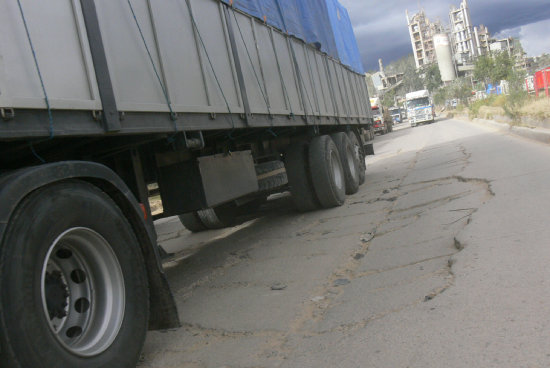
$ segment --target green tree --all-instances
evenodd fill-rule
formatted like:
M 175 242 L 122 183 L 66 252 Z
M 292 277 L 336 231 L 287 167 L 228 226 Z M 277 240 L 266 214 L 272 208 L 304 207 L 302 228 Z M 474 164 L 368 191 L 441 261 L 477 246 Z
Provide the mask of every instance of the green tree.
M 413 64 L 412 68 L 408 67 L 404 72 L 403 81 L 403 85 L 402 89 L 404 93 L 407 93 L 423 89 L 424 88 L 424 84 L 422 79 L 418 73 Z
M 498 83 L 502 80 L 508 80 L 513 74 L 514 59 L 506 52 L 501 52 L 492 57 L 485 55 L 478 58 L 475 64 L 474 73 L 474 78 L 487 84 L 490 83 Z
M 417 72 L 413 54 L 411 53 L 404 57 L 387 65 L 385 68 L 386 74 L 392 74 L 403 73 L 403 81 L 401 85 L 397 88 L 396 93 L 398 95 L 403 95 L 406 93 L 422 89 L 424 88 L 423 81 Z
M 461 77 L 452 82 L 449 86 L 446 87 L 447 91 L 446 92 L 446 97 L 449 99 L 456 99 L 460 100 L 463 104 L 468 104 L 468 98 L 472 96 L 471 80 L 469 78 Z
M 494 67 L 491 74 L 491 82 L 497 83 L 503 80 L 508 80 L 512 76 L 514 63 L 513 58 L 506 52 L 501 52 L 495 55 L 494 62 Z
M 425 84 L 427 89 L 432 93 L 440 87 L 442 83 L 441 75 L 440 73 L 439 66 L 436 64 L 432 64 L 426 69 L 425 74 L 425 80 L 424 78 Z
M 434 104 L 441 106 L 445 104 L 446 100 L 448 99 L 447 96 L 448 88 L 441 88 L 435 92 L 434 97 L 433 95 Z
M 490 56 L 484 55 L 479 57 L 475 63 L 474 74 L 474 78 L 487 84 L 492 82 L 492 74 L 495 67 L 495 61 Z
M 545 67 L 550 65 L 550 54 L 545 53 L 535 59 L 530 68 L 530 74 L 532 74 L 537 71 Z
M 393 106 L 395 101 L 394 99 L 396 95 L 396 89 L 392 89 L 384 94 L 382 101 L 382 105 L 387 107 L 391 107 Z

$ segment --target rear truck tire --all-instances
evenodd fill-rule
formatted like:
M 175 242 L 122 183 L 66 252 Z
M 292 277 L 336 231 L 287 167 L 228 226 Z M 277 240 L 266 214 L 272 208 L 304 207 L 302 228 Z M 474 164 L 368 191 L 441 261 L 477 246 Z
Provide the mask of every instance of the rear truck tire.
M 345 176 L 338 150 L 332 139 L 327 135 L 321 135 L 313 138 L 309 146 L 308 158 L 309 157 L 310 172 L 314 189 L 320 203 L 323 208 L 330 208 L 343 205 L 345 201 Z
M 220 219 L 213 208 L 208 208 L 203 210 L 199 210 L 184 214 L 179 216 L 180 221 L 185 228 L 192 232 L 200 232 L 204 231 L 209 230 L 219 229 L 231 226 L 231 224 L 224 223 Z
M 330 135 L 337 148 L 339 153 L 345 178 L 345 193 L 349 195 L 357 193 L 359 186 L 359 160 L 348 136 L 345 132 L 339 132 Z
M 109 196 L 96 187 L 86 182 L 74 180 L 50 185 L 34 191 L 21 202 L 10 219 L 0 251 L 0 342 L 3 367 L 135 367 L 146 335 L 149 309 L 148 286 L 145 265 L 137 239 L 130 225 L 122 212 Z
M 256 174 L 258 178 L 258 184 L 260 192 L 268 192 L 272 190 L 276 189 L 288 184 L 288 179 L 284 164 L 281 160 L 276 160 L 257 164 L 255 166 Z
M 209 229 L 205 225 L 201 220 L 196 211 L 188 213 L 186 213 L 178 216 L 180 221 L 185 228 L 193 233 L 200 232 L 204 231 Z
M 366 178 L 366 168 L 364 147 L 362 145 L 356 132 L 352 130 L 352 131 L 348 132 L 349 138 L 353 148 L 359 164 L 358 171 L 359 185 L 361 185 L 365 182 Z
M 209 229 L 220 229 L 232 226 L 232 224 L 223 222 L 219 217 L 215 209 L 213 208 L 207 208 L 207 209 L 196 211 L 197 215 L 203 224 Z
M 310 174 L 308 159 L 308 145 L 304 141 L 290 145 L 286 150 L 284 160 L 292 201 L 296 209 L 303 212 L 317 210 L 320 206 L 319 201 L 316 196 Z

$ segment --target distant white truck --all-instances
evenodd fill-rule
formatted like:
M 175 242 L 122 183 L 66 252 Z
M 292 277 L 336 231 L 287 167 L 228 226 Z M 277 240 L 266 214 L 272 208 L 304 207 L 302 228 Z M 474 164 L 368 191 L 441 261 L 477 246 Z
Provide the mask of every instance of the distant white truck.
M 435 119 L 435 113 L 433 105 L 428 90 L 420 90 L 406 94 L 407 115 L 412 127 L 425 122 L 433 123 Z

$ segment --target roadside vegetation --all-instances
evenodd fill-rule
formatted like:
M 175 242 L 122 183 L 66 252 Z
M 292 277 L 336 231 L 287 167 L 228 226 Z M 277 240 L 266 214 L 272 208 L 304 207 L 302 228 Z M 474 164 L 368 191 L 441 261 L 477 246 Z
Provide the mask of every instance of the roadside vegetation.
M 524 88 L 526 71 L 515 69 L 513 59 L 506 53 L 502 53 L 493 58 L 484 56 L 478 59 L 475 66 L 474 77 L 482 87 L 492 84 L 495 85 L 504 80 L 508 82 L 508 89 L 507 94 L 497 95 L 491 95 L 487 98 L 475 101 L 469 105 L 469 116 L 490 119 L 505 120 L 510 123 L 516 125 L 522 124 L 525 118 L 529 118 L 543 121 L 550 118 L 550 100 L 545 97 L 528 96 Z

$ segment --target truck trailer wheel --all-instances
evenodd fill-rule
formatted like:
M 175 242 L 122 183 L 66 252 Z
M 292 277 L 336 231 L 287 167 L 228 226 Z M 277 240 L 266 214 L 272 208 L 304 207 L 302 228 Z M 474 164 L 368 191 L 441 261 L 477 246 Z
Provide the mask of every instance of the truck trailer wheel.
M 85 182 L 71 181 L 52 185 L 33 192 L 18 206 L 9 222 L 0 253 L 0 345 L 3 367 L 135 367 L 146 334 L 148 319 L 148 287 L 145 267 L 140 247 L 132 229 L 121 210 L 104 192 Z
M 197 211 L 193 211 L 195 212 L 187 213 L 178 216 L 180 221 L 185 228 L 192 232 L 199 232 L 203 231 L 208 230 L 208 229 L 201 220 L 199 216 L 198 215 Z
M 232 226 L 232 223 L 227 223 L 221 220 L 214 208 L 208 208 L 206 209 L 197 211 L 197 214 L 203 224 L 209 229 L 220 229 Z
M 355 153 L 359 165 L 358 167 L 358 171 L 359 185 L 361 185 L 365 182 L 366 178 L 366 171 L 365 154 L 363 146 L 360 143 L 358 136 L 354 131 L 348 132 L 349 138 Z
M 178 216 L 183 226 L 187 229 L 192 232 L 199 232 L 208 230 L 221 229 L 226 227 L 233 226 L 229 223 L 226 223 L 220 220 L 217 214 L 213 208 L 207 208 L 207 209 L 195 211 L 189 213 L 183 214 Z
M 309 146 L 309 160 L 310 170 L 313 186 L 318 199 L 322 207 L 327 208 L 341 206 L 345 201 L 345 176 L 338 150 L 332 139 L 327 135 L 314 137 Z
M 288 184 L 288 179 L 284 164 L 282 161 L 276 160 L 255 165 L 256 174 L 258 178 L 259 192 L 268 192 L 270 191 Z
M 347 134 L 343 132 L 339 132 L 330 135 L 338 150 L 345 178 L 345 193 L 349 195 L 357 193 L 359 186 L 359 162 L 358 158 Z
M 316 210 L 320 207 L 319 202 L 316 196 L 311 180 L 308 159 L 308 147 L 306 143 L 301 142 L 289 146 L 285 153 L 285 166 L 288 178 L 292 201 L 296 209 L 303 212 Z

